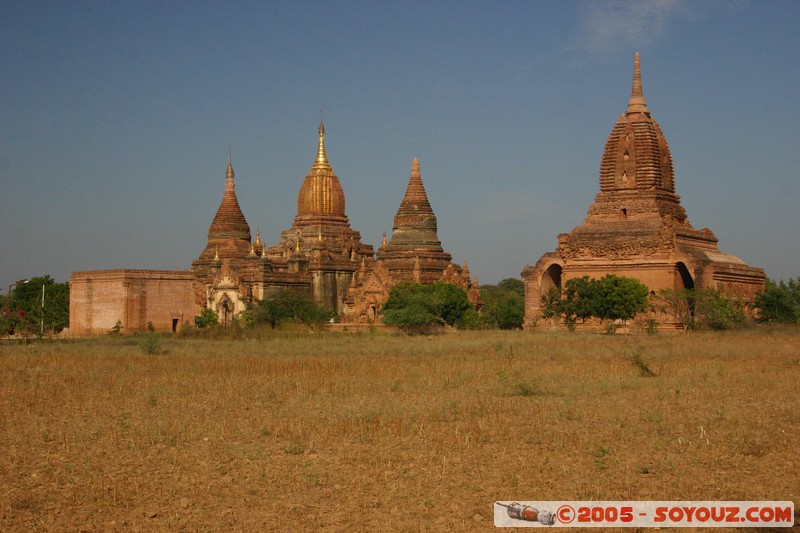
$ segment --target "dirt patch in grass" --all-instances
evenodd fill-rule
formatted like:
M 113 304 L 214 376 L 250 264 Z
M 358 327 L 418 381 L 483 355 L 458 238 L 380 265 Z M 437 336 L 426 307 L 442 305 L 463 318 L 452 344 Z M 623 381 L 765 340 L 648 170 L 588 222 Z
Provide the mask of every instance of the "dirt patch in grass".
M 430 338 L 379 335 L 297 334 L 236 341 L 162 338 L 159 355 L 149 355 L 127 338 L 0 347 L 0 493 L 0 530 L 290 530 L 363 531 L 491 530 L 494 500 L 654 499 L 659 500 L 800 500 L 800 335 L 795 331 L 755 331 L 643 337 L 507 332 L 458 332 Z

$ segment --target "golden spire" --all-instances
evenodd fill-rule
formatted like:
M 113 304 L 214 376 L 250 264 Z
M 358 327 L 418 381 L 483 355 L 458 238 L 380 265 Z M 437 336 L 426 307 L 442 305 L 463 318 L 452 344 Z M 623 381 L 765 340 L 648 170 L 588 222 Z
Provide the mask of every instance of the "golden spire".
M 256 238 L 255 243 L 260 245 L 261 244 L 260 237 L 260 230 L 257 230 L 256 234 Z
M 387 244 L 387 235 L 385 230 L 384 229 L 383 234 L 381 246 L 386 246 Z
M 634 72 L 631 97 L 630 98 L 626 113 L 642 113 L 649 114 L 650 112 L 646 105 L 646 101 L 643 95 L 642 83 L 640 69 L 640 57 L 638 52 L 636 51 L 634 63 Z
M 318 152 L 316 160 L 312 168 L 317 169 L 326 169 L 330 171 L 331 167 L 327 159 L 324 141 L 325 131 L 324 125 L 321 119 L 319 129 L 319 137 Z

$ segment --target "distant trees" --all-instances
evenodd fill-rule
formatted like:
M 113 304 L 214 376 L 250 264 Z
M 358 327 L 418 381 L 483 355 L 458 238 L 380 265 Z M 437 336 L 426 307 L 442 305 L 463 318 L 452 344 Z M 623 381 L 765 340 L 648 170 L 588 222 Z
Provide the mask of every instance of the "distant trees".
M 274 329 L 288 322 L 302 323 L 308 325 L 317 325 L 327 321 L 334 317 L 335 313 L 329 309 L 315 302 L 304 292 L 296 290 L 284 290 L 266 298 L 258 303 L 253 311 L 253 323 L 258 324 L 267 324 Z
M 755 298 L 754 307 L 758 309 L 759 321 L 767 323 L 800 324 L 800 278 L 796 279 L 789 278 L 788 282 L 781 281 L 777 283 L 767 278 L 765 290 Z
M 24 283 L 18 283 L 6 297 L 0 309 L 0 333 L 5 335 L 16 333 L 39 334 L 49 332 L 57 333 L 69 326 L 69 286 L 68 282 L 58 283 L 48 275 L 31 278 Z
M 479 327 L 491 329 L 518 329 L 522 327 L 524 316 L 524 285 L 522 281 L 514 278 L 506 278 L 496 285 L 485 285 L 481 287 L 481 297 L 483 301 L 483 306 L 480 318 Z
M 430 333 L 446 325 L 454 326 L 466 316 L 469 317 L 468 312 L 473 309 L 464 290 L 457 286 L 450 283 L 438 282 L 428 285 L 424 285 L 408 282 L 398 284 L 392 288 L 388 299 L 380 311 L 385 324 L 399 327 L 407 332 L 421 334 Z

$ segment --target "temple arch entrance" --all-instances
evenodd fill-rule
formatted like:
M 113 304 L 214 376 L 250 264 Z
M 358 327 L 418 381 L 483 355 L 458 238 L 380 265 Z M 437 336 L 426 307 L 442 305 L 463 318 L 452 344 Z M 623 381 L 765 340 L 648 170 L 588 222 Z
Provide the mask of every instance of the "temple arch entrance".
M 227 295 L 226 293 L 220 302 L 219 307 L 218 305 L 220 319 L 223 325 L 227 325 L 234 309 L 234 305 Z
M 676 265 L 676 269 L 681 278 L 681 282 L 682 286 L 678 288 L 689 289 L 694 289 L 695 287 L 694 281 L 686 265 L 682 262 L 678 262 Z
M 692 316 L 695 316 L 695 311 L 696 299 L 693 291 L 695 287 L 694 280 L 685 264 L 679 261 L 676 265 L 676 269 L 680 277 L 680 282 L 682 286 L 675 288 L 680 288 L 690 292 L 687 293 L 686 303 Z
M 542 275 L 541 286 L 541 293 L 543 297 L 554 288 L 561 291 L 562 267 L 560 264 L 554 263 L 548 267 Z

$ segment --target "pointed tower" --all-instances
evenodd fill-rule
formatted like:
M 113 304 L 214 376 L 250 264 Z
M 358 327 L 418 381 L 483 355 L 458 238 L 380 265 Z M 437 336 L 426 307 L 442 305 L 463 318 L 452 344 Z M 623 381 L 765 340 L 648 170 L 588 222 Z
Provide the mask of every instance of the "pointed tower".
M 200 256 L 200 260 L 213 259 L 217 251 L 221 259 L 233 258 L 245 255 L 249 252 L 251 237 L 250 228 L 239 205 L 235 190 L 235 180 L 230 154 L 227 168 L 225 189 L 222 200 L 208 231 L 208 243 Z
M 318 145 L 316 157 L 299 190 L 297 214 L 291 228 L 282 232 L 280 242 L 269 246 L 267 254 L 277 277 L 283 276 L 285 287 L 306 288 L 315 300 L 338 312 L 353 276 L 360 266 L 362 257 L 372 259 L 374 254 L 372 246 L 361 243 L 360 233 L 351 229 L 345 210 L 345 196 L 340 182 L 328 160 L 325 143 L 325 125 L 320 120 Z
M 611 274 L 639 279 L 655 294 L 662 289 L 685 288 L 716 288 L 750 298 L 763 287 L 765 277 L 762 269 L 750 267 L 736 257 L 718 251 L 716 236 L 708 229 L 696 230 L 690 223 L 675 188 L 672 158 L 665 136 L 650 112 L 643 92 L 639 53 L 635 54 L 632 89 L 627 107 L 610 132 L 600 164 L 600 189 L 583 223 L 567 234 L 559 235 L 557 251 L 544 255 L 535 266 L 526 267 L 522 274 L 526 289 L 526 326 L 533 326 L 541 315 L 541 298 L 553 288 L 559 288 L 566 280 L 587 275 L 596 279 Z M 676 325 L 670 317 L 664 317 L 662 327 L 671 328 Z
M 470 302 L 479 310 L 482 303 L 477 284 L 471 282 L 466 264 L 464 268 L 452 263 L 450 254 L 444 251 L 437 235 L 437 220 L 429 201 L 421 176 L 419 160 L 414 159 L 406 192 L 395 216 L 392 235 L 388 243 L 385 232 L 374 264 L 369 272 L 363 272 L 349 289 L 342 318 L 343 322 L 369 324 L 380 323 L 379 311 L 388 299 L 392 286 L 402 282 L 429 284 L 441 281 L 454 284 L 466 291 Z
M 415 276 L 415 264 L 418 264 L 420 282 L 431 283 L 441 278 L 442 274 L 451 262 L 452 256 L 444 251 L 437 235 L 437 220 L 429 202 L 421 177 L 419 160 L 413 159 L 410 178 L 405 195 L 396 214 L 391 238 L 388 244 L 378 251 L 378 261 L 384 261 L 394 278 L 413 280 Z

